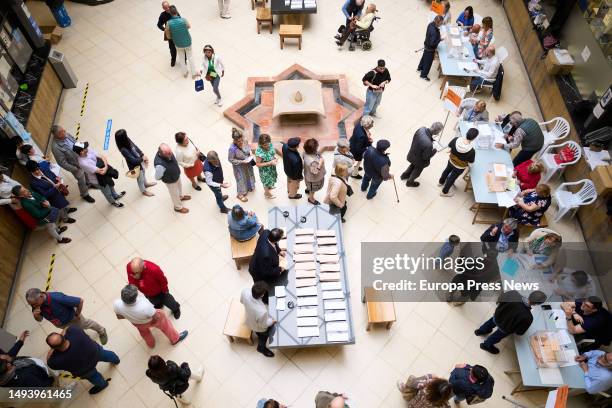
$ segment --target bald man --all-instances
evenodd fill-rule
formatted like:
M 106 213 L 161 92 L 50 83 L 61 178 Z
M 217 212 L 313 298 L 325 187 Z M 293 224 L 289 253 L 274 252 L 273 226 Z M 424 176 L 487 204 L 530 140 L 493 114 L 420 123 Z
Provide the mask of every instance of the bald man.
M 157 26 L 160 30 L 164 32 L 164 41 L 168 42 L 171 58 L 171 66 L 174 67 L 176 62 L 176 58 L 177 52 L 175 45 L 172 39 L 168 39 L 165 34 L 165 26 L 168 20 L 172 17 L 169 11 L 170 5 L 168 1 L 163 1 L 161 4 L 163 10 L 160 15 L 158 19 Z
M 167 279 L 160 267 L 152 262 L 144 260 L 136 256 L 126 267 L 129 284 L 136 286 L 139 291 L 143 293 L 156 309 L 160 309 L 164 306 L 168 307 L 172 312 L 176 320 L 181 316 L 180 305 L 169 292 Z
M 173 203 L 175 212 L 184 214 L 189 212 L 189 210 L 183 206 L 182 202 L 191 199 L 191 196 L 182 194 L 182 184 L 180 179 L 181 173 L 179 165 L 170 147 L 163 142 L 159 147 L 154 159 L 155 173 L 155 178 L 162 181 L 167 187 Z
M 344 394 L 332 393 L 325 391 L 319 391 L 315 398 L 315 408 L 348 408 L 349 406 L 347 403 L 348 397 Z

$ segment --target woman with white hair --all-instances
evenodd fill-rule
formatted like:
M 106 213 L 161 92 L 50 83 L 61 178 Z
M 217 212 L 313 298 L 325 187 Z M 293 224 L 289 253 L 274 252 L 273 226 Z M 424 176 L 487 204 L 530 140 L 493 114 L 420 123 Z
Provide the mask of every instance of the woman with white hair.
M 361 118 L 359 123 L 355 124 L 351 138 L 349 140 L 350 151 L 355 159 L 355 163 L 351 171 L 351 177 L 358 179 L 362 178 L 359 172 L 364 153 L 368 147 L 372 145 L 373 139 L 370 130 L 373 127 L 374 123 L 372 116 L 366 115 Z
M 517 228 L 518 224 L 517 220 L 513 218 L 506 218 L 503 222 L 491 225 L 482 235 L 480 239 L 482 243 L 482 248 L 485 255 L 490 250 L 494 250 L 498 252 L 506 252 L 510 255 L 517 250 L 519 236 L 519 232 Z

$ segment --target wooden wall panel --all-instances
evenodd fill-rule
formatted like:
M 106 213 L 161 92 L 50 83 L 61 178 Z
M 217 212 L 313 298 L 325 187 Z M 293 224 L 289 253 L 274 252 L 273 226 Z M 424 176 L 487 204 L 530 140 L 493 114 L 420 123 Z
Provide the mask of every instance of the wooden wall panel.
M 26 126 L 27 130 L 31 132 L 34 140 L 43 151 L 47 148 L 50 134 L 49 135 L 50 128 L 53 124 L 55 114 L 60 99 L 63 86 L 51 65 L 47 62 L 43 72 L 42 79 L 37 91 L 35 101 Z

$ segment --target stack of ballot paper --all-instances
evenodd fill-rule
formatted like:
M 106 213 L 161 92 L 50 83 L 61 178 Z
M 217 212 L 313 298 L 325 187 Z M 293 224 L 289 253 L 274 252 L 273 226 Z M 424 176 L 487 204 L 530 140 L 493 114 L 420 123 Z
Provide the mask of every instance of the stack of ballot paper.
M 336 237 L 335 230 L 317 230 L 316 232 L 316 236 L 319 237 Z
M 276 310 L 280 311 L 284 311 L 286 308 L 286 291 L 284 286 L 275 286 L 276 308 Z
M 315 0 L 304 0 L 304 8 L 316 8 L 316 4 Z

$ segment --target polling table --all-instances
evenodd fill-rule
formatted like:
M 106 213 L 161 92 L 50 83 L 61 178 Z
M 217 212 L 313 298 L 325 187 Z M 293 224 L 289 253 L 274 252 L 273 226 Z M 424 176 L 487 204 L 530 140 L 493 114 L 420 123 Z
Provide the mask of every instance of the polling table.
M 270 0 L 271 13 L 274 15 L 280 15 L 282 18 L 282 24 L 295 24 L 304 25 L 305 17 L 310 14 L 317 14 L 317 5 L 316 0 Z

